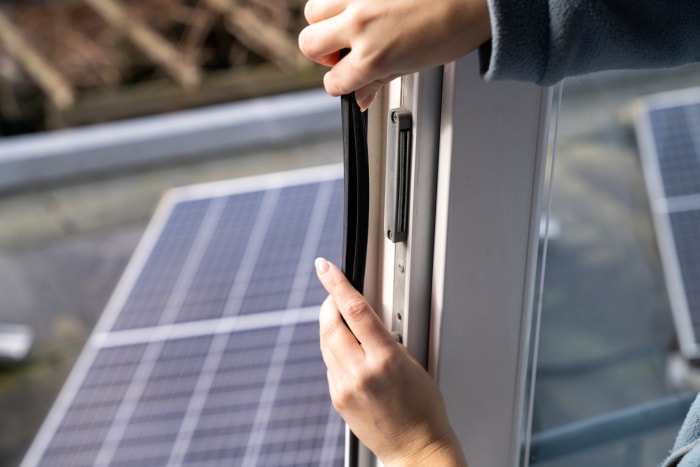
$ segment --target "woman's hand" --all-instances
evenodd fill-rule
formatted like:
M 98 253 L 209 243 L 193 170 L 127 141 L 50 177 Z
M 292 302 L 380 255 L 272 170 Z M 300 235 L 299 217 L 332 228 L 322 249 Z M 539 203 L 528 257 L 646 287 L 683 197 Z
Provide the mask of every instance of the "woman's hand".
M 378 317 L 361 295 L 352 286 L 338 268 L 320 257 L 316 262 L 317 275 L 330 295 L 323 304 L 320 313 L 320 338 L 322 355 L 326 365 L 330 393 L 334 406 L 360 440 L 386 465 L 411 465 L 467 466 L 459 442 L 449 423 L 442 397 L 436 384 L 426 371 L 415 361 L 404 347 L 395 342 Z
M 399 76 L 452 61 L 474 50 L 491 37 L 490 19 L 486 0 L 308 0 L 304 13 L 309 24 L 299 35 L 299 45 L 302 52 L 312 60 L 332 68 L 324 78 L 324 85 L 329 95 L 338 96 L 355 91 L 358 104 L 364 109 L 368 107 L 378 90 L 386 83 Z M 350 53 L 341 60 L 339 52 L 348 48 Z

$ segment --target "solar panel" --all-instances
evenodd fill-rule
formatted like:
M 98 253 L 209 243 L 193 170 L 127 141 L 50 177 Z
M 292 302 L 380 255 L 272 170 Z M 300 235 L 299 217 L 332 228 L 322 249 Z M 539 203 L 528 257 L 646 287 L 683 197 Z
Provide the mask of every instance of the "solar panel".
M 682 353 L 689 358 L 700 358 L 700 88 L 654 95 L 644 100 L 637 122 L 637 132 L 646 182 L 653 214 L 659 247 L 676 328 Z
M 313 259 L 320 255 L 339 262 L 341 253 L 343 198 L 342 168 L 334 166 L 182 188 L 169 192 L 159 207 L 96 328 L 24 460 L 22 466 L 178 466 L 239 465 L 244 466 L 343 465 L 344 425 L 329 403 L 325 367 L 320 357 L 317 325 L 318 307 L 325 295 L 314 274 Z

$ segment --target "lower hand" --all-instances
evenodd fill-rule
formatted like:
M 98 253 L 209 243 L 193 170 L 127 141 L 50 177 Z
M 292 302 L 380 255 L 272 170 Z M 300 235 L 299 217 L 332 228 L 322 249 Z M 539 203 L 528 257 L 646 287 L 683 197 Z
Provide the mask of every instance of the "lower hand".
M 459 442 L 449 423 L 442 397 L 435 382 L 406 349 L 395 341 L 360 293 L 355 290 L 338 268 L 325 260 L 317 259 L 316 266 L 319 279 L 330 295 L 322 305 L 320 313 L 320 338 L 322 355 L 326 365 L 330 393 L 334 406 L 360 440 L 386 465 L 416 465 L 467 466 Z

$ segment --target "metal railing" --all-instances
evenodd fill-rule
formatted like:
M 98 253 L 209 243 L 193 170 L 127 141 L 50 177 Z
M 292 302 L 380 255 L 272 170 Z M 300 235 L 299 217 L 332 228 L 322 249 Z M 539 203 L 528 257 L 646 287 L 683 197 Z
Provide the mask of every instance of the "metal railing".
M 683 393 L 603 415 L 542 432 L 533 434 L 530 447 L 530 465 L 534 465 L 589 449 L 620 442 L 629 442 L 634 444 L 635 451 L 639 451 L 639 437 L 666 428 L 682 423 L 690 406 L 696 397 L 696 393 Z

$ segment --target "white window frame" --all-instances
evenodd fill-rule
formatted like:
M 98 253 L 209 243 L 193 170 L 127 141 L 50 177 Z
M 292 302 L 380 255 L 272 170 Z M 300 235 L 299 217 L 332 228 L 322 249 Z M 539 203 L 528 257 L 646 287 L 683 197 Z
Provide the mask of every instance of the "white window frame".
M 460 439 L 471 467 L 527 465 L 523 449 L 528 444 L 527 393 L 531 325 L 539 235 L 540 197 L 543 185 L 551 93 L 548 89 L 517 82 L 485 83 L 479 74 L 476 53 L 457 62 L 392 83 L 370 111 L 369 140 L 372 180 L 369 245 L 365 295 L 391 328 L 394 302 L 404 300 L 403 341 L 436 379 L 444 396 L 451 422 Z M 387 237 L 383 223 L 385 158 L 390 108 L 406 107 L 413 113 L 413 162 L 409 240 L 396 246 Z M 377 463 L 364 451 L 360 465 L 372 465 Z

